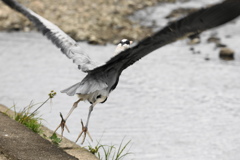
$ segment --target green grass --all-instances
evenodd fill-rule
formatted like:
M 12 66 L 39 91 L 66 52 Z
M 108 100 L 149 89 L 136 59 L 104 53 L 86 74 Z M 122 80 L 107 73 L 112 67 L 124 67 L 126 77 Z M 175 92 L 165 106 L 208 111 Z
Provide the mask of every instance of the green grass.
M 58 137 L 56 133 L 55 133 L 50 137 L 48 138 L 50 138 L 52 143 L 58 145 L 61 143 L 62 139 Z
M 48 94 L 49 97 L 42 103 L 38 103 L 40 104 L 34 111 L 30 111 L 38 104 L 33 104 L 31 101 L 29 105 L 25 107 L 21 110 L 17 112 L 16 109 L 15 105 L 13 106 L 14 110 L 14 115 L 13 119 L 24 125 L 28 128 L 32 130 L 34 132 L 39 134 L 43 134 L 43 137 L 47 139 L 49 138 L 53 144 L 59 145 L 59 144 L 61 141 L 61 139 L 56 136 L 58 135 L 54 134 L 50 137 L 46 137 L 46 135 L 44 135 L 42 130 L 41 127 L 41 120 L 43 120 L 39 117 L 41 116 L 37 116 L 37 111 L 47 102 L 53 98 L 56 94 L 56 92 L 52 91 Z
M 32 102 L 27 106 L 23 108 L 23 109 L 18 112 L 16 112 L 15 105 L 13 106 L 15 111 L 14 114 L 14 115 L 13 119 L 24 125 L 28 128 L 32 130 L 34 132 L 39 134 L 42 133 L 40 119 L 41 121 L 41 118 L 36 116 L 35 114 L 31 114 L 30 110 L 31 110 L 34 105 L 33 106 Z
M 99 141 L 95 147 L 93 147 L 90 145 L 88 146 L 88 150 L 93 154 L 97 156 L 100 160 L 121 160 L 123 159 L 128 155 L 133 153 L 129 152 L 129 147 L 128 147 L 131 141 L 126 142 L 128 143 L 123 144 L 124 139 L 123 139 L 118 147 L 115 146 L 117 145 L 102 145 Z
M 32 130 L 34 132 L 40 134 L 42 133 L 41 126 L 41 120 L 43 120 L 39 117 L 41 116 L 37 116 L 37 111 L 49 100 L 53 98 L 56 94 L 56 92 L 52 91 L 48 94 L 49 98 L 39 105 L 38 109 L 37 107 L 32 113 L 31 110 L 37 104 L 33 104 L 32 101 L 31 101 L 29 105 L 25 107 L 21 110 L 17 112 L 16 110 L 16 106 L 15 105 L 13 106 L 14 110 L 14 115 L 13 119 L 24 125 L 28 128 Z
M 32 112 L 33 107 L 37 105 L 30 102 L 30 104 L 18 112 L 16 111 L 16 107 L 15 105 L 13 106 L 14 110 L 14 115 L 13 119 L 24 125 L 33 131 L 33 132 L 44 135 L 42 130 L 41 129 L 41 120 L 40 116 L 37 116 L 37 111 L 49 100 L 53 98 L 56 94 L 56 92 L 52 91 L 49 94 L 49 98 L 45 101 L 42 103 Z M 88 150 L 93 154 L 97 156 L 100 160 L 121 160 L 127 156 L 127 155 L 132 154 L 129 150 L 130 149 L 127 150 L 128 147 L 131 141 L 129 141 L 125 144 L 123 143 L 124 139 L 123 139 L 118 147 L 115 146 L 117 145 L 104 145 L 99 142 L 97 144 L 94 148 L 90 145 L 88 146 Z M 57 137 L 56 133 L 55 133 L 50 137 L 44 137 L 46 138 L 50 138 L 53 144 L 60 145 L 58 144 L 62 142 L 61 138 Z

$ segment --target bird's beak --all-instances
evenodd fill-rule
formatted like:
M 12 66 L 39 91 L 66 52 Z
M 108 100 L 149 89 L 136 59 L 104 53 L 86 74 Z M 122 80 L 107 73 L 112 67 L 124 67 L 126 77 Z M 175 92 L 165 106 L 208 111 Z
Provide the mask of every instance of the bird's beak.
M 130 41 L 130 46 L 133 42 L 134 41 Z

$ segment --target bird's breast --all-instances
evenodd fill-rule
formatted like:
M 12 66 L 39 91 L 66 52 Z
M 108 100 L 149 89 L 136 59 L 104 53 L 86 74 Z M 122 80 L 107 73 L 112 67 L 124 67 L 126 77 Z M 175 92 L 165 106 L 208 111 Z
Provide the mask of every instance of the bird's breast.
M 107 100 L 108 94 L 109 94 L 107 90 L 98 90 L 92 93 L 86 94 L 77 94 L 79 98 L 80 98 L 84 101 L 88 100 L 91 104 L 94 103 L 103 103 Z

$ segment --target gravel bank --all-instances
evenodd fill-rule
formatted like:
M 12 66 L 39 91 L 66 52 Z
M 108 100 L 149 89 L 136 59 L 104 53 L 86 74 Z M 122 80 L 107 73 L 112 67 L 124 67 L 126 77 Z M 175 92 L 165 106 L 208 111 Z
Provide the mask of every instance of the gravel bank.
M 100 0 L 96 1 L 92 0 L 60 0 L 56 1 L 42 0 L 17 0 L 21 3 L 52 22 L 58 26 L 68 34 L 75 39 L 79 41 L 88 41 L 95 44 L 104 44 L 108 42 L 113 43 L 117 43 L 120 39 L 125 38 L 133 40 L 139 40 L 151 34 L 152 32 L 151 28 L 140 26 L 142 25 L 133 22 L 128 19 L 128 16 L 132 14 L 136 11 L 147 7 L 155 5 L 161 2 L 173 2 L 176 0 L 148 0 L 144 1 L 138 0 L 129 0 L 125 1 L 115 0 Z M 24 17 L 18 13 L 12 10 L 5 5 L 0 1 L 0 30 L 5 31 L 20 30 L 27 31 L 35 29 L 31 22 L 30 22 Z

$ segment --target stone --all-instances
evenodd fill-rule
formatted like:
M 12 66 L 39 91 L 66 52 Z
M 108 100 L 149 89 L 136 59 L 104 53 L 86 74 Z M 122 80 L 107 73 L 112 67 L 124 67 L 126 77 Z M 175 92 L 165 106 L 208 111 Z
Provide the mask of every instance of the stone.
M 220 43 L 216 44 L 216 47 L 219 48 L 226 48 L 227 46 L 227 45 Z
M 199 43 L 201 42 L 199 33 L 191 35 L 187 38 L 189 38 L 188 45 L 200 44 Z
M 220 43 L 220 38 L 216 37 L 209 37 L 207 40 L 207 42 L 212 43 L 210 42 L 215 43 L 217 44 Z
M 223 48 L 221 48 L 219 54 L 220 59 L 227 60 L 234 60 L 234 51 L 232 49 L 225 47 Z

